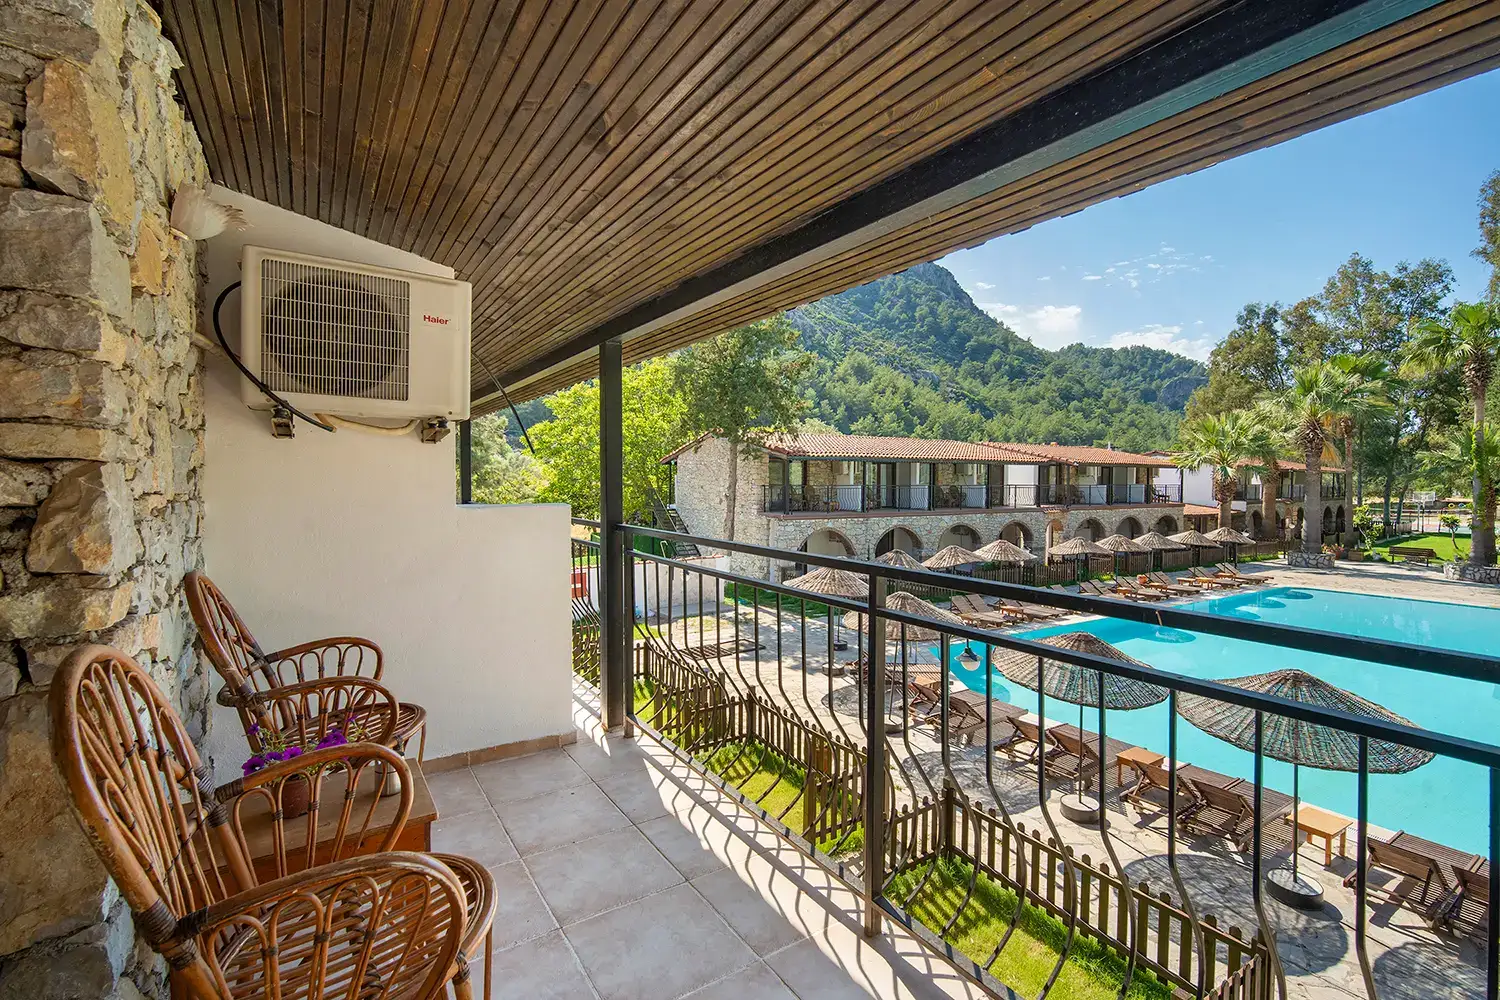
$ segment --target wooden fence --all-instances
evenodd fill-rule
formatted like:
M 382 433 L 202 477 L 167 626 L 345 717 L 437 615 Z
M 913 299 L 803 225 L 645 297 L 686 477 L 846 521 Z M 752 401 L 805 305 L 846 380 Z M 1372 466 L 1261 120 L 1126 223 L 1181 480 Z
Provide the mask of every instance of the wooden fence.
M 800 811 L 799 835 L 811 845 L 843 839 L 863 823 L 865 752 L 757 695 L 753 690 L 743 695 L 734 692 L 716 672 L 651 638 L 635 646 L 635 679 L 649 686 L 654 696 L 650 716 L 643 720 L 697 757 L 705 760 L 721 747 L 736 742 L 759 744 L 803 772 L 803 788 L 795 807 Z
M 1212 914 L 1196 922 L 1202 941 L 1201 962 L 1194 938 L 1192 917 L 1169 896 L 1142 882 L 1132 887 L 1129 928 L 1120 875 L 1042 834 L 1005 821 L 995 811 L 972 808 L 950 787 L 936 803 L 928 799 L 895 810 L 885 836 L 886 875 L 948 855 L 966 860 L 989 877 L 1061 920 L 1067 917 L 1063 855 L 1072 859 L 1079 930 L 1121 953 L 1133 950 L 1137 962 L 1173 986 L 1195 992 L 1200 973 L 1209 995 L 1221 1000 L 1270 1000 L 1275 990 L 1265 947 L 1236 926 L 1222 927 Z M 800 801 L 801 837 L 812 845 L 845 838 L 863 825 L 864 751 L 751 692 L 740 695 L 715 668 L 649 638 L 635 645 L 634 680 L 651 691 L 648 723 L 703 761 L 719 748 L 737 742 L 758 743 L 805 772 Z M 599 666 L 599 622 L 595 615 L 574 618 L 574 671 L 597 685 Z
M 1126 899 L 1121 876 L 1087 855 L 1077 856 L 1050 837 L 1008 822 L 994 811 L 972 808 L 950 786 L 939 800 L 901 808 L 887 832 L 887 870 L 915 867 L 944 855 L 962 858 L 992 879 L 1060 919 L 1067 919 L 1064 855 L 1072 861 L 1078 929 L 1122 954 L 1134 950 L 1137 963 L 1174 986 L 1195 991 L 1201 970 L 1204 987 L 1213 993 L 1221 975 L 1229 977 L 1214 995 L 1239 1000 L 1269 1000 L 1270 995 L 1264 948 L 1238 927 L 1223 928 L 1212 914 L 1200 918 L 1197 925 L 1202 938 L 1201 964 L 1193 932 L 1193 917 L 1164 893 L 1143 882 L 1131 886 L 1128 928 Z

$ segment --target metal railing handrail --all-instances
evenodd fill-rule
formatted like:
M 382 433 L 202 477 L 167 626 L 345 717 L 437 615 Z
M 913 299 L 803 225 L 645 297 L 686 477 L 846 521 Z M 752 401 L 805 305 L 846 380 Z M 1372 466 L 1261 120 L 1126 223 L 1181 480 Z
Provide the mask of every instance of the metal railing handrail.
M 961 579 L 969 592 L 1032 601 L 1104 616 L 1337 655 L 1471 679 L 1494 681 L 1472 672 L 1481 669 L 1500 676 L 1500 663 L 1490 658 L 1286 626 L 1224 618 L 1200 612 L 1145 607 L 1123 600 L 1094 598 L 930 571 L 905 569 L 851 559 L 796 553 L 805 562 L 891 580 L 947 585 Z M 1450 756 L 1486 767 L 1500 768 L 1500 747 L 1468 739 L 1304 704 L 1219 683 L 1087 654 L 970 626 L 912 615 L 882 606 L 877 612 L 882 618 L 916 627 L 934 627 L 966 642 L 1025 652 L 1186 693 L 1195 694 L 1265 712 Z M 736 584 L 854 611 L 870 612 L 869 602 L 815 594 L 707 566 L 637 551 L 630 554 L 636 558 L 690 567 L 695 571 Z M 622 530 L 672 541 L 686 541 L 779 559 L 788 558 L 785 550 L 697 537 L 627 525 Z M 1431 658 L 1455 669 L 1438 670 L 1417 661 Z

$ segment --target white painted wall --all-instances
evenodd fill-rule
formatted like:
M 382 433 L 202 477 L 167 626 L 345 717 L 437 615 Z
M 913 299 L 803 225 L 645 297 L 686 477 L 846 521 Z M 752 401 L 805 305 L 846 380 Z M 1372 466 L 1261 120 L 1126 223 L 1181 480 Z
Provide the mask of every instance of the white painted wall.
M 224 358 L 210 357 L 206 383 L 205 554 L 207 572 L 228 595 L 268 650 L 324 636 L 352 634 L 375 639 L 386 653 L 385 682 L 399 698 L 424 705 L 429 714 L 427 754 L 437 756 L 570 732 L 569 510 L 563 505 L 462 507 L 455 502 L 454 441 L 423 445 L 414 434 L 396 438 L 300 426 L 292 441 L 271 438 L 267 415 L 239 402 L 238 375 Z M 252 226 L 243 232 L 225 234 L 209 242 L 207 304 L 237 276 L 240 246 L 253 243 L 445 276 L 452 270 L 217 187 L 213 196 L 243 208 Z M 219 708 L 209 745 L 223 780 L 248 755 L 236 716 Z M 232 295 L 223 309 L 227 337 L 238 344 L 238 301 Z

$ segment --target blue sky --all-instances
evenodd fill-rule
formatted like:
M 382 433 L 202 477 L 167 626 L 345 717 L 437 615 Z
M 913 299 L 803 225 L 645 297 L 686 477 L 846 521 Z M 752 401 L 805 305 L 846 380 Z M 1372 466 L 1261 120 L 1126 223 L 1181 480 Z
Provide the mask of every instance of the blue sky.
M 1468 254 L 1478 243 L 1476 197 L 1485 177 L 1500 166 L 1500 74 L 1498 70 L 1278 145 L 941 259 L 980 306 L 1041 346 L 1147 344 L 1203 359 L 1231 327 L 1241 305 L 1251 301 L 1294 301 L 1316 292 L 1349 254 L 1361 251 L 1383 269 L 1427 256 L 1445 258 L 1454 270 L 1456 297 L 1482 297 L 1488 269 Z

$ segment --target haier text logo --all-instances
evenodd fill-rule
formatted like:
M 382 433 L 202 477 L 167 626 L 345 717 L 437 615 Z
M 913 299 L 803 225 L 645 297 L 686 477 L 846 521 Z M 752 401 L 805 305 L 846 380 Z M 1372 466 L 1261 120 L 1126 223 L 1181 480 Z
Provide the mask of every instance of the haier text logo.
M 448 325 L 450 322 L 450 318 L 425 314 L 423 314 L 423 321 L 429 323 L 439 325 Z

